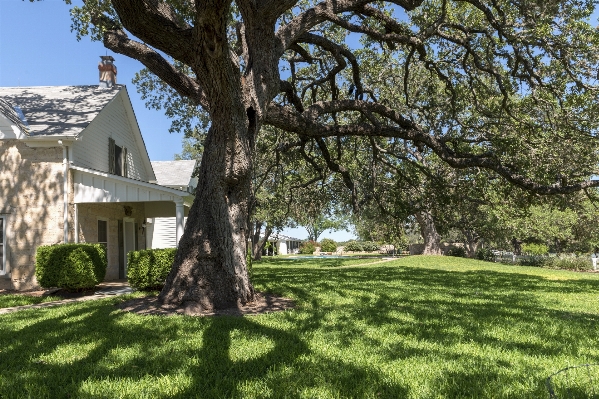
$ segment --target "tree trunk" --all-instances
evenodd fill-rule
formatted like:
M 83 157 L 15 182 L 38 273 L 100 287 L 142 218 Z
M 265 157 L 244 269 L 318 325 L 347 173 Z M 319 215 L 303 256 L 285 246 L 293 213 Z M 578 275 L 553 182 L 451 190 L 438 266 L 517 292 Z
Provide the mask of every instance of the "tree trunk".
M 252 237 L 251 242 L 252 260 L 257 261 L 261 259 L 261 251 L 258 251 L 260 244 L 260 235 L 261 229 L 264 223 L 260 221 L 256 221 L 253 225 Z
M 249 236 L 248 221 L 249 203 L 251 192 L 251 154 L 254 140 L 251 115 L 240 107 L 221 107 L 212 113 L 212 124 L 205 142 L 205 150 L 200 166 L 196 196 L 189 213 L 185 231 L 180 241 L 174 264 L 159 298 L 160 304 L 168 306 L 180 306 L 191 312 L 219 308 L 226 308 L 252 302 L 255 290 L 249 280 L 246 265 L 247 240 Z
M 441 255 L 442 253 L 440 246 L 440 240 L 441 238 L 436 229 L 432 215 L 429 211 L 418 211 L 415 215 L 417 221 L 419 225 L 422 237 L 423 237 L 425 246 L 424 247 L 423 255 Z
M 260 239 L 260 233 L 262 225 L 262 222 L 258 222 L 257 229 L 254 235 L 254 239 L 252 244 L 253 260 L 258 262 L 261 258 L 262 254 L 269 237 L 272 232 L 272 228 L 267 226 L 265 230 L 264 237 Z
M 466 239 L 466 243 L 467 256 L 470 258 L 474 258 L 478 249 L 480 242 L 480 236 L 475 232 L 471 230 L 463 230 L 462 233 Z

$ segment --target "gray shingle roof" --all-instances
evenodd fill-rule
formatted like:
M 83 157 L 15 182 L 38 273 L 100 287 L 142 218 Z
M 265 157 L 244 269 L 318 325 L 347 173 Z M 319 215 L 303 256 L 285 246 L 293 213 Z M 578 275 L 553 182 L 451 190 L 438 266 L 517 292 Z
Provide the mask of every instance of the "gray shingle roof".
M 99 89 L 97 85 L 92 86 L 52 86 L 30 87 L 0 87 L 0 98 L 21 109 L 29 125 L 29 135 L 34 136 L 48 135 L 73 136 L 79 135 L 108 103 L 115 97 L 123 86 L 118 85 L 111 89 Z
M 195 160 L 180 160 L 176 161 L 152 161 L 151 163 L 157 179 L 157 184 L 164 186 L 174 186 L 187 187 L 190 183 L 195 168 L 196 162 Z

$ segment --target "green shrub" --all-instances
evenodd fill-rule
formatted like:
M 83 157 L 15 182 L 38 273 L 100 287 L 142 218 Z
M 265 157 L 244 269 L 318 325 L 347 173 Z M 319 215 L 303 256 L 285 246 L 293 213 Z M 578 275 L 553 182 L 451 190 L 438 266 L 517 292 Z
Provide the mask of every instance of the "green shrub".
M 449 249 L 447 253 L 447 256 L 460 257 L 466 257 L 466 252 L 465 248 L 461 247 L 454 247 L 450 249 Z
M 128 281 L 131 287 L 141 290 L 159 290 L 163 287 L 174 262 L 176 248 L 169 248 L 165 249 L 153 249 L 128 252 L 128 266 L 127 275 Z
M 56 244 L 58 245 L 42 246 L 38 247 L 36 254 L 36 270 L 35 274 L 38 282 L 43 288 L 57 287 L 72 291 L 79 291 L 93 288 L 97 284 L 103 280 L 105 276 L 107 266 L 107 262 L 105 248 L 99 244 Z
M 377 243 L 370 241 L 365 241 L 361 243 L 363 250 L 363 251 L 368 252 L 378 251 L 380 248 L 380 247 Z
M 316 249 L 318 245 L 318 243 L 314 241 L 305 241 L 300 245 L 299 252 L 301 254 L 313 254 Z
M 527 266 L 540 267 L 545 266 L 548 259 L 548 257 L 547 256 L 539 255 L 530 255 L 519 259 L 517 263 L 522 266 Z
M 359 252 L 363 251 L 363 247 L 362 247 L 361 243 L 360 243 L 356 241 L 349 241 L 344 247 L 344 251 Z
M 547 245 L 543 244 L 540 244 L 531 243 L 527 244 L 523 244 L 522 247 L 522 252 L 526 253 L 527 254 L 536 256 L 540 255 L 544 255 L 548 254 L 549 249 Z
M 337 242 L 331 239 L 327 238 L 326 238 L 322 240 L 320 244 L 322 253 L 323 252 L 336 252 L 337 250 Z
M 563 256 L 549 257 L 545 265 L 547 267 L 557 269 L 563 269 L 580 271 L 591 270 L 592 268 L 592 262 L 589 256 L 577 256 L 573 255 L 569 256 Z
M 476 251 L 475 258 L 481 260 L 491 262 L 495 262 L 495 255 L 493 251 L 491 249 L 487 248 L 480 248 Z

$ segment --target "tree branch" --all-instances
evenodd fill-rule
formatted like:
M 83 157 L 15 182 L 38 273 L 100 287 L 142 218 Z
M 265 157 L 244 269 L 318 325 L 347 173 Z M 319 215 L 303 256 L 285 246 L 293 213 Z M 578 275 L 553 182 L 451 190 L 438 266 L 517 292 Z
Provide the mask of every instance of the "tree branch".
M 186 75 L 176 70 L 176 68 L 166 60 L 158 53 L 144 44 L 132 40 L 121 30 L 114 30 L 105 32 L 104 39 L 104 46 L 117 53 L 123 54 L 139 61 L 153 73 L 165 82 L 175 90 L 182 96 L 190 99 L 195 103 L 207 109 L 207 102 L 203 92 L 197 82 Z
M 119 16 L 121 22 L 126 29 L 145 43 L 165 53 L 179 61 L 191 65 L 193 60 L 194 50 L 191 46 L 192 30 L 187 24 L 178 19 L 170 6 L 157 0 L 112 0 L 113 7 Z

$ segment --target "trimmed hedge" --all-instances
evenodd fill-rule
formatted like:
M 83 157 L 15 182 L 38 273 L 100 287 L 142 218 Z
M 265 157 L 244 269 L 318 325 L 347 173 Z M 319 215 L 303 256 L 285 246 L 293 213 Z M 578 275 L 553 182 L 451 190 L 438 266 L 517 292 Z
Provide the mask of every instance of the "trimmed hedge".
M 35 274 L 38 282 L 43 288 L 56 287 L 71 291 L 79 291 L 91 289 L 103 280 L 106 274 L 107 262 L 105 248 L 99 244 L 74 244 L 60 244 L 38 247 L 36 253 L 36 269 Z
M 132 251 L 128 253 L 128 261 L 127 276 L 129 284 L 133 288 L 141 290 L 159 290 L 163 287 L 174 262 L 176 248 L 169 248 L 165 249 L 153 249 L 137 251 Z

